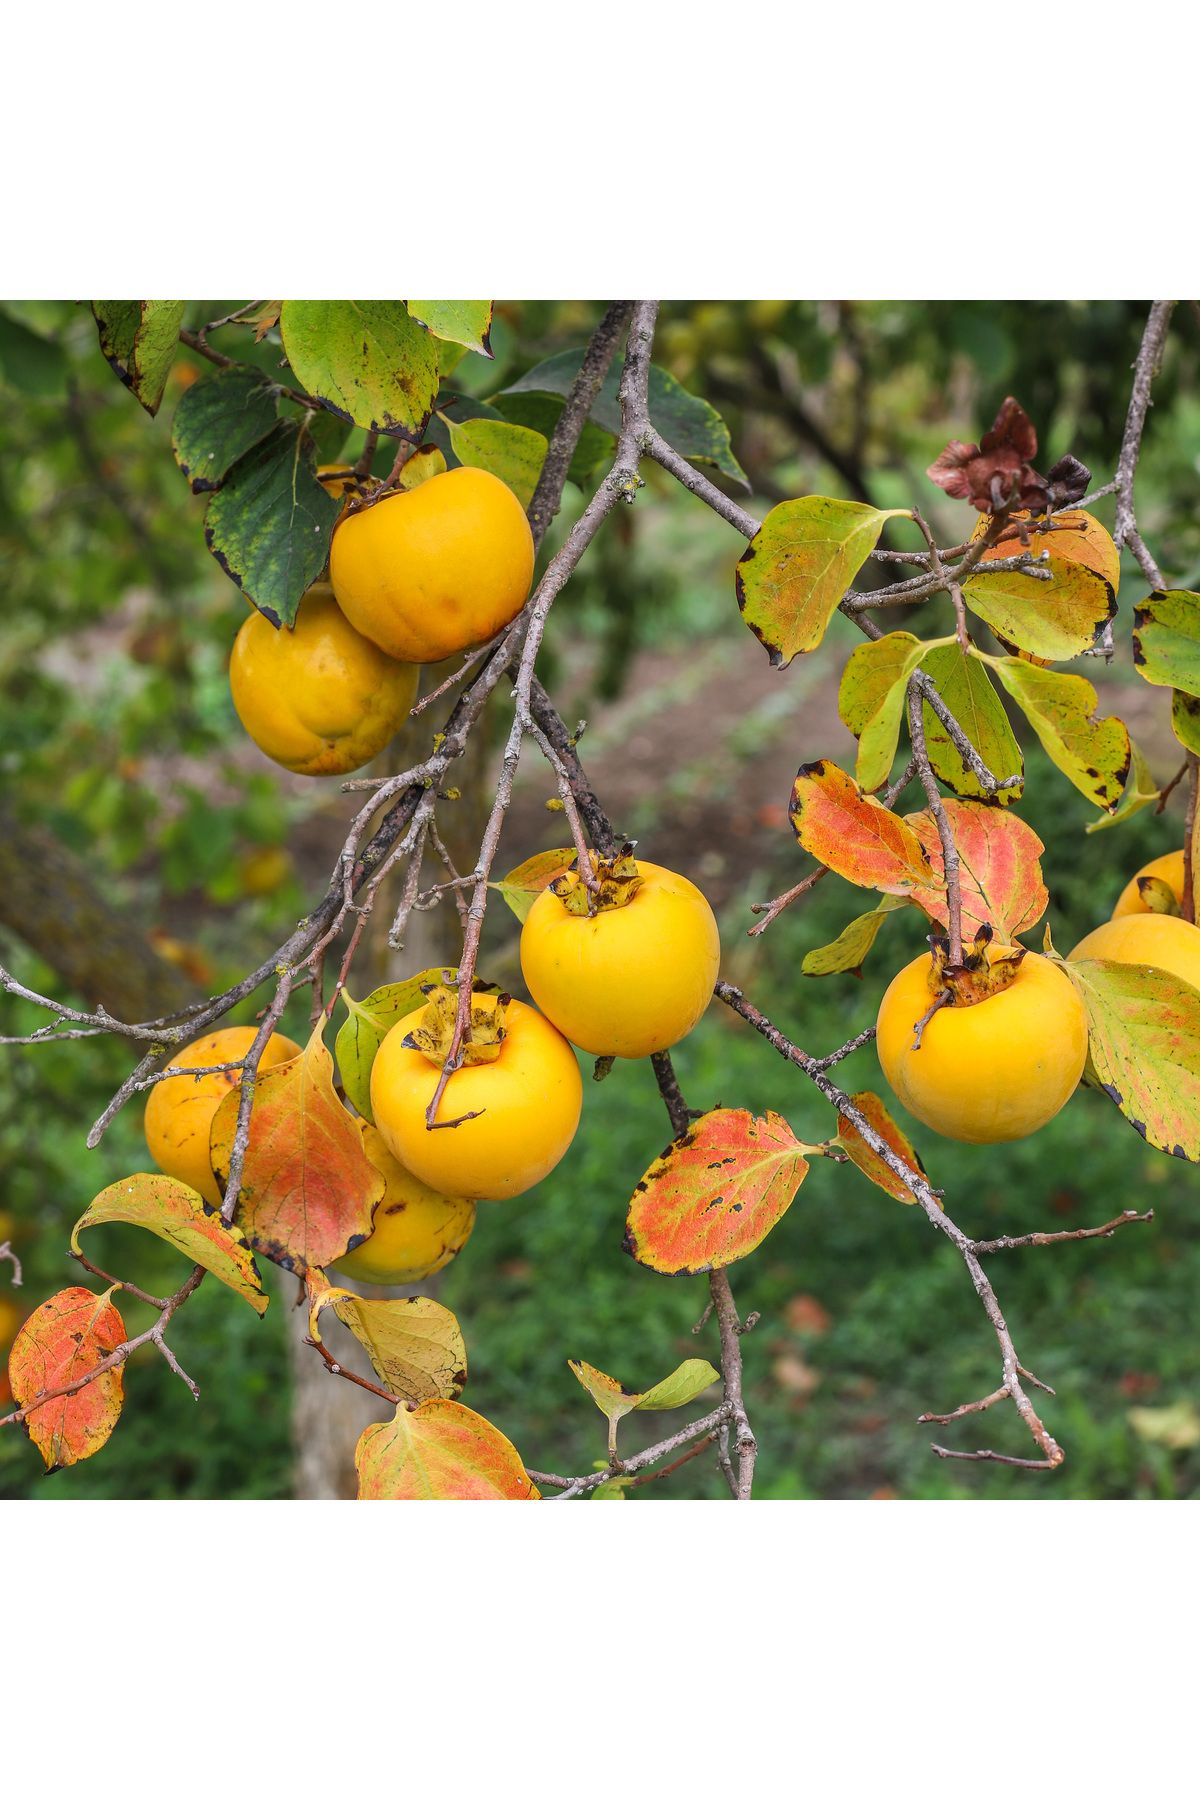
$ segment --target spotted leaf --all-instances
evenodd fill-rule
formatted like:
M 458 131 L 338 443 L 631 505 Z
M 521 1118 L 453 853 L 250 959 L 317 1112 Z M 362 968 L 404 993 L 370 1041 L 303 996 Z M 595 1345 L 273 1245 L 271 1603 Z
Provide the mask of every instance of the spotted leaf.
M 802 846 L 832 870 L 854 884 L 887 893 L 904 894 L 938 880 L 912 824 L 864 793 L 854 780 L 833 763 L 825 760 L 801 766 L 794 783 L 789 814 L 793 828 Z
M 90 1458 L 107 1443 L 123 1405 L 123 1364 L 95 1377 L 76 1393 L 36 1404 L 38 1396 L 70 1385 L 92 1371 L 127 1339 L 122 1316 L 111 1300 L 112 1288 L 99 1296 L 84 1287 L 72 1287 L 55 1294 L 26 1318 L 12 1346 L 7 1370 L 13 1397 L 20 1408 L 34 1407 L 24 1426 L 50 1471 Z

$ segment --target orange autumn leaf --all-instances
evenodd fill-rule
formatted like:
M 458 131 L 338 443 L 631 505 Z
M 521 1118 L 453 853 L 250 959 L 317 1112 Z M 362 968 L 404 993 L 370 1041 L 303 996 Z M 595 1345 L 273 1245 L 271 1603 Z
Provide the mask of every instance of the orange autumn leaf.
M 838 1143 L 856 1167 L 874 1183 L 894 1198 L 906 1204 L 917 1204 L 916 1197 L 900 1177 L 865 1140 L 856 1125 L 839 1112 L 838 1121 Z M 865 1090 L 849 1095 L 852 1103 L 871 1127 L 915 1174 L 925 1177 L 924 1167 L 919 1156 L 905 1134 L 895 1122 L 881 1099 L 871 1091 Z
M 32 1313 L 18 1332 L 9 1357 L 8 1374 L 13 1396 L 20 1408 L 33 1407 L 39 1394 L 66 1387 L 88 1374 L 126 1340 L 124 1321 L 110 1297 L 113 1288 L 98 1296 L 84 1287 L 71 1287 L 52 1296 Z M 24 1428 L 51 1471 L 83 1460 L 101 1450 L 115 1426 L 123 1404 L 123 1365 L 119 1364 L 73 1394 L 47 1401 L 29 1414 Z
M 1030 929 L 1045 913 L 1049 898 L 1042 876 L 1040 855 L 1044 847 L 1036 833 L 1010 810 L 948 798 L 942 801 L 959 856 L 963 933 L 970 938 L 982 924 L 990 924 L 1005 943 Z M 908 817 L 907 823 L 923 844 L 938 884 L 913 888 L 912 899 L 945 930 L 948 924 L 941 841 L 933 814 L 927 810 Z
M 705 1114 L 655 1160 L 639 1182 L 630 1203 L 623 1247 L 638 1263 L 665 1274 L 692 1273 L 722 1267 L 751 1253 L 785 1214 L 808 1171 L 805 1149 L 784 1119 L 773 1111 L 757 1119 L 748 1110 L 718 1108 Z
M 823 760 L 800 767 L 792 790 L 790 820 L 800 844 L 834 872 L 854 884 L 885 893 L 906 895 L 915 889 L 930 887 L 940 881 L 940 869 L 935 872 L 912 824 L 863 792 L 855 781 L 831 761 Z
M 323 1042 L 324 1019 L 320 1020 L 300 1057 L 258 1075 L 236 1218 L 250 1247 L 297 1274 L 327 1265 L 371 1232 L 372 1210 L 383 1195 L 384 1178 L 366 1156 L 359 1124 L 343 1107 L 333 1088 L 333 1060 Z M 241 1093 L 235 1088 L 223 1099 L 213 1118 L 210 1143 L 213 1167 L 223 1188 L 227 1184 Z
M 393 1420 L 367 1427 L 359 1439 L 355 1456 L 360 1500 L 538 1500 L 541 1494 L 530 1480 L 513 1445 L 490 1422 L 457 1401 L 434 1398 L 410 1411 L 400 1405 Z

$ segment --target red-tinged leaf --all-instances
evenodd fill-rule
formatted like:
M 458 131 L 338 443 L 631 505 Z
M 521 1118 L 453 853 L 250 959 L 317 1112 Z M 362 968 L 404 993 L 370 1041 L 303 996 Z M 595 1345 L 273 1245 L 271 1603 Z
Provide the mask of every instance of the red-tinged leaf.
M 94 1198 L 73 1228 L 70 1247 L 78 1251 L 80 1233 L 87 1227 L 111 1223 L 127 1223 L 147 1229 L 199 1264 L 248 1301 L 260 1316 L 267 1310 L 268 1296 L 262 1291 L 260 1275 L 239 1226 L 223 1224 L 218 1212 L 208 1206 L 196 1191 L 169 1176 L 141 1172 L 111 1185 Z
M 384 1191 L 384 1178 L 365 1154 L 360 1126 L 342 1106 L 333 1088 L 333 1059 L 323 1043 L 323 1018 L 299 1058 L 258 1076 L 236 1217 L 251 1247 L 299 1275 L 335 1261 L 371 1231 L 372 1211 Z M 224 1098 L 213 1117 L 210 1142 L 213 1165 L 222 1188 L 227 1183 L 241 1093 L 235 1089 Z
M 379 1379 L 392 1394 L 413 1405 L 435 1398 L 456 1399 L 466 1382 L 467 1364 L 463 1336 L 453 1312 L 427 1296 L 388 1299 L 363 1297 L 343 1288 L 329 1285 L 323 1274 L 309 1277 L 309 1336 L 321 1342 L 320 1315 L 327 1306 L 364 1346 Z
M 808 1172 L 807 1147 L 796 1139 L 785 1119 L 772 1111 L 757 1119 L 748 1110 L 719 1108 L 705 1114 L 657 1158 L 637 1185 L 629 1207 L 624 1247 L 640 1264 L 665 1274 L 695 1273 L 725 1266 L 750 1254 L 784 1215 Z
M 1087 513 L 1062 513 L 1056 522 L 1066 521 L 1072 528 L 1043 533 L 1027 530 L 1028 546 L 1017 537 L 1007 537 L 984 553 L 976 571 L 962 585 L 967 605 L 990 626 L 1004 644 L 1032 657 L 1050 661 L 1068 660 L 1091 646 L 1101 628 L 1115 615 L 1120 560 L 1113 541 L 1102 525 Z M 988 572 L 989 563 L 1017 555 L 1027 547 L 1032 554 L 1049 553 L 1050 583 L 1012 570 Z
M 838 1139 L 843 1150 L 861 1172 L 892 1197 L 905 1204 L 917 1204 L 916 1197 L 900 1177 L 865 1140 L 856 1125 L 839 1112 L 838 1121 Z M 872 1128 L 914 1174 L 924 1177 L 926 1172 L 919 1156 L 905 1134 L 892 1118 L 883 1101 L 871 1091 L 865 1090 L 851 1095 L 850 1100 Z
M 1044 846 L 1034 831 L 1010 810 L 946 798 L 943 803 L 960 858 L 960 886 L 964 936 L 973 936 L 980 925 L 989 924 L 1004 943 L 1029 930 L 1044 915 L 1049 897 L 1042 876 L 1040 856 Z M 926 850 L 939 885 L 914 889 L 911 897 L 946 930 L 948 922 L 941 843 L 933 813 L 925 811 L 909 816 L 908 823 Z
M 736 573 L 737 600 L 747 624 L 764 645 L 774 666 L 784 666 L 797 654 L 813 650 L 820 643 L 842 597 L 876 545 L 888 518 L 911 516 L 906 509 L 881 510 L 858 502 L 813 495 L 780 503 L 771 510 L 739 562 Z
M 113 1288 L 99 1296 L 82 1287 L 70 1287 L 53 1296 L 26 1319 L 13 1344 L 7 1369 L 13 1396 L 20 1408 L 33 1407 L 39 1396 L 70 1385 L 93 1370 L 127 1339 L 123 1319 L 110 1297 Z M 51 1471 L 83 1460 L 102 1449 L 115 1427 L 123 1402 L 123 1364 L 117 1365 L 72 1394 L 38 1405 L 25 1421 L 25 1429 Z
M 497 882 L 489 883 L 500 895 L 522 923 L 527 917 L 538 895 L 560 874 L 575 867 L 576 851 L 572 850 L 551 850 L 538 853 L 523 862 Z
M 890 894 L 906 894 L 918 888 L 926 888 L 941 877 L 933 870 L 920 840 L 907 821 L 864 793 L 854 780 L 833 763 L 825 760 L 801 766 L 793 787 L 789 817 L 800 844 L 834 872 L 854 884 Z
M 1167 971 L 1146 966 L 1087 959 L 1059 963 L 1082 997 L 1088 1016 L 1089 1058 L 1088 1081 L 1103 1089 L 1149 1145 L 1185 1160 L 1200 1161 L 1200 991 Z
M 540 1499 L 539 1491 L 530 1480 L 512 1443 L 484 1418 L 454 1400 L 429 1400 L 411 1412 L 401 1405 L 392 1421 L 367 1427 L 359 1439 L 355 1455 L 360 1500 L 513 1500 Z

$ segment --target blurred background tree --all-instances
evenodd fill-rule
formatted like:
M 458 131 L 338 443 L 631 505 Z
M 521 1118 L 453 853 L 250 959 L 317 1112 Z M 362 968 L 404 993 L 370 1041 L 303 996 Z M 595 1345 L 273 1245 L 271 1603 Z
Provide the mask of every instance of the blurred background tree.
M 201 501 L 190 496 L 169 449 L 172 404 L 204 365 L 182 351 L 158 419 L 150 422 L 104 364 L 86 308 L 48 302 L 0 305 L 0 608 L 0 957 L 39 989 L 144 1016 L 189 990 L 216 991 L 284 936 L 325 882 L 350 804 L 336 784 L 288 777 L 245 740 L 229 700 L 225 660 L 246 604 L 204 550 Z M 961 1223 L 983 1235 L 1094 1222 L 1125 1205 L 1153 1203 L 1154 1227 L 1005 1266 L 1005 1305 L 1014 1323 L 1036 1318 L 1040 1376 L 1060 1390 L 1047 1419 L 1071 1454 L 1053 1479 L 934 1460 L 912 1418 L 988 1385 L 994 1351 L 951 1247 L 933 1242 L 919 1214 L 819 1164 L 765 1250 L 745 1266 L 738 1299 L 763 1317 L 745 1346 L 765 1496 L 1186 1496 L 1200 1487 L 1199 1352 L 1190 1325 L 1200 1273 L 1200 1175 L 1153 1153 L 1095 1096 L 1084 1092 L 1037 1138 L 984 1153 L 912 1130 L 935 1180 L 960 1196 Z M 611 520 L 552 616 L 542 671 L 565 716 L 590 718 L 585 760 L 610 813 L 653 856 L 698 880 L 719 908 L 727 976 L 770 986 L 773 1012 L 811 1050 L 829 1048 L 872 1020 L 887 975 L 921 940 L 915 923 L 867 965 L 864 978 L 803 979 L 798 962 L 858 910 L 828 881 L 751 945 L 748 906 L 791 882 L 801 862 L 785 813 L 798 762 L 848 751 L 833 674 L 855 636 L 838 617 L 822 650 L 780 678 L 740 621 L 732 593 L 739 538 L 652 471 L 647 494 Z M 1105 481 L 1113 470 L 1145 305 L 1127 302 L 765 302 L 667 303 L 655 358 L 722 413 L 759 508 L 809 490 L 922 508 L 947 542 L 963 518 L 922 473 L 948 437 L 976 438 L 1011 392 L 1037 422 L 1044 466 L 1071 449 Z M 667 1135 L 650 1069 L 627 1064 L 588 1093 L 583 1124 L 566 1162 L 524 1200 L 481 1208 L 473 1240 L 438 1286 L 463 1323 L 472 1365 L 467 1397 L 542 1466 L 584 1468 L 600 1453 L 595 1414 L 565 1366 L 580 1355 L 636 1386 L 694 1353 L 704 1282 L 654 1278 L 619 1253 L 627 1195 Z M 157 1357 L 135 1359 L 126 1414 L 104 1456 L 44 1481 L 16 1433 L 0 1434 L 0 1496 L 261 1497 L 296 1491 L 292 1414 L 347 1386 L 327 1381 L 303 1401 L 288 1344 L 289 1282 L 261 1324 L 206 1283 L 180 1323 L 179 1352 L 204 1391 L 199 1409 Z M 0 1094 L 0 1240 L 12 1233 L 27 1282 L 10 1295 L 0 1268 L 0 1335 L 69 1273 L 68 1226 L 99 1187 L 147 1161 L 135 1106 L 90 1153 L 85 1132 L 128 1067 L 119 1042 L 100 1040 L 8 1052 Z M 1033 746 L 1022 813 L 1044 837 L 1053 931 L 1063 947 L 1106 914 L 1129 872 L 1182 838 L 1180 805 L 1088 837 L 1095 816 Z M 1183 306 L 1171 336 L 1139 473 L 1139 522 L 1175 586 L 1200 582 L 1200 404 L 1195 381 L 1200 322 Z M 801 1135 L 827 1130 L 822 1103 L 718 1008 L 676 1054 L 691 1101 L 778 1107 Z M 511 418 L 535 424 L 529 397 L 501 393 L 533 365 L 584 343 L 602 308 L 582 301 L 500 304 L 491 365 L 470 357 L 452 372 L 466 412 L 486 395 Z M 1135 679 L 1126 649 L 1087 671 L 1166 781 L 1179 761 L 1162 696 Z M 542 768 L 524 765 L 501 866 L 562 840 Z M 179 1268 L 165 1246 L 122 1241 L 129 1278 L 164 1292 Z M 490 908 L 485 964 L 492 979 L 518 983 L 515 920 Z M 699 1462 L 639 1497 L 717 1494 L 715 1473 Z M 389 966 L 378 951 L 373 977 L 452 956 L 452 944 L 428 939 Z M 487 767 L 464 782 L 464 853 Z M 583 501 L 573 488 L 542 556 L 552 553 Z M 269 333 L 254 355 L 273 370 L 281 351 Z M 1127 561 L 1122 606 L 1145 590 Z M 196 302 L 197 325 L 234 303 Z M 846 1073 L 874 1080 L 870 1049 Z M 0 1030 L 29 1028 L 5 1001 Z

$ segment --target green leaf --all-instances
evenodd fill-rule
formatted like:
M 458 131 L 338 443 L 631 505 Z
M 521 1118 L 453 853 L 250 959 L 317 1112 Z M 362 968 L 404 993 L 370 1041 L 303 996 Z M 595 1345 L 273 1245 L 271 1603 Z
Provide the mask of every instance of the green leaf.
M 245 364 L 234 364 L 189 387 L 177 405 L 172 425 L 172 444 L 176 460 L 195 494 L 217 489 L 236 460 L 267 435 L 278 421 L 275 387 L 264 372 Z
M 520 921 L 524 923 L 537 897 L 559 873 L 574 867 L 577 853 L 573 850 L 546 850 L 527 859 L 497 882 L 489 882 L 489 887 L 498 892 Z
M 720 1378 L 719 1371 L 703 1359 L 688 1359 L 677 1367 L 669 1376 L 649 1389 L 639 1392 L 626 1389 L 612 1377 L 584 1362 L 570 1361 L 568 1366 L 605 1417 L 612 1421 L 617 1420 L 631 1412 L 672 1410 L 689 1404 Z
M 335 1042 L 336 1061 L 345 1093 L 361 1116 L 373 1123 L 370 1095 L 370 1076 L 374 1058 L 383 1039 L 397 1022 L 422 1005 L 427 988 L 453 982 L 457 973 L 455 968 L 438 967 L 425 970 L 401 982 L 387 984 L 375 990 L 362 1002 L 355 1001 L 345 988 L 341 991 L 349 1016 L 339 1029 Z
M 424 301 L 408 300 L 406 304 L 410 315 L 437 338 L 466 348 L 489 358 L 493 356 L 490 339 L 494 302 L 478 300 L 442 300 Z
M 688 392 L 668 372 L 652 365 L 647 393 L 651 422 L 686 460 L 711 464 L 747 490 L 750 484 L 732 452 L 728 428 L 717 412 L 706 401 Z M 566 397 L 581 367 L 584 351 L 569 349 L 541 363 L 503 390 L 504 395 L 539 393 Z M 590 411 L 591 420 L 615 437 L 620 428 L 619 388 L 621 373 L 619 361 L 612 366 Z
M 504 420 L 477 419 L 459 423 L 445 416 L 452 451 L 462 465 L 488 471 L 506 483 L 526 509 L 530 505 L 548 449 L 547 440 L 541 433 Z
M 843 722 L 859 740 L 856 777 L 863 790 L 872 792 L 887 783 L 895 756 L 906 700 L 906 682 L 926 653 L 926 645 L 912 634 L 901 630 L 858 646 L 845 665 L 839 689 L 838 710 Z
M 304 387 L 329 410 L 362 427 L 418 443 L 431 414 L 439 383 L 437 341 L 413 319 L 400 301 L 285 301 L 280 323 L 284 349 L 291 367 Z
M 120 379 L 152 416 L 157 413 L 177 347 L 186 301 L 92 301 L 92 310 L 97 322 L 101 351 Z
M 36 333 L 6 312 L 0 310 L 0 367 L 6 383 L 20 392 L 39 398 L 62 393 L 66 381 L 67 362 L 60 345 Z
M 803 959 L 800 971 L 806 976 L 819 977 L 848 972 L 858 974 L 881 929 L 888 914 L 904 907 L 908 902 L 903 896 L 885 895 L 874 910 L 851 921 L 832 943 L 808 952 Z
M 219 563 L 247 597 L 275 625 L 293 624 L 301 597 L 325 566 L 334 523 L 341 503 L 326 492 L 316 477 L 314 448 L 296 422 L 278 422 L 267 436 L 238 460 L 209 504 L 205 524 L 205 540 Z
M 1111 813 L 1096 820 L 1085 828 L 1088 835 L 1122 822 L 1159 799 L 1160 791 L 1154 782 L 1145 758 L 1136 744 L 1131 740 L 1131 760 L 1121 800 Z
M 1186 1161 L 1200 1161 L 1200 991 L 1175 975 L 1150 966 L 1086 959 L 1058 963 L 1074 984 L 1088 1013 L 1089 1080 L 1108 1095 L 1149 1144 Z
M 1200 698 L 1178 689 L 1173 692 L 1171 722 L 1175 736 L 1185 749 L 1200 755 Z
M 932 680 L 948 710 L 953 714 L 982 760 L 999 782 L 1023 774 L 1023 758 L 1002 704 L 982 663 L 975 656 L 965 655 L 956 640 L 928 652 L 921 669 Z M 990 804 L 1009 805 L 1023 794 L 1023 782 L 992 795 L 964 763 L 940 719 L 924 701 L 923 716 L 927 748 L 934 773 L 955 794 L 966 799 L 979 799 Z
M 1046 669 L 1018 659 L 988 658 L 1001 681 L 1023 711 L 1050 759 L 1092 803 L 1111 813 L 1118 807 L 1130 765 L 1131 749 L 1128 730 L 1120 718 L 1095 718 L 1098 701 L 1095 687 L 1081 676 Z
M 1152 684 L 1170 686 L 1193 696 L 1200 696 L 1200 595 L 1186 590 L 1159 590 L 1133 609 L 1133 652 L 1135 664 L 1143 678 Z
M 568 469 L 568 478 L 578 486 L 589 489 L 612 461 L 615 450 L 615 437 L 589 419 L 585 423 Z M 555 396 L 533 393 L 503 393 L 495 397 L 495 407 L 508 420 L 537 431 L 549 441 L 563 409 L 563 403 Z
M 813 495 L 783 502 L 771 510 L 739 562 L 736 577 L 738 603 L 747 624 L 767 649 L 773 667 L 786 666 L 794 656 L 817 648 L 839 603 L 878 542 L 884 524 L 890 517 L 909 516 L 906 509 L 881 510 L 858 502 Z

